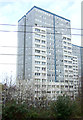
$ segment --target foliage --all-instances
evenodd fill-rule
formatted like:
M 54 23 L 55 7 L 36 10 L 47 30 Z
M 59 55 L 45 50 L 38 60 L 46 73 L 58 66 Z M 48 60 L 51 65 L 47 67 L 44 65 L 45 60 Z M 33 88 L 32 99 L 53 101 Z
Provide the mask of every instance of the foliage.
M 64 96 L 66 95 L 62 96 L 58 96 L 57 101 L 52 104 L 52 108 L 51 106 L 53 112 L 57 119 L 63 120 L 67 120 L 71 117 L 75 116 L 76 112 L 75 110 L 76 108 L 76 104 L 73 99 L 72 101 L 69 96 Z
M 46 107 L 44 108 L 40 106 L 41 107 L 32 106 L 28 106 L 27 103 L 16 103 L 16 102 L 11 100 L 11 102 L 6 103 L 6 105 L 2 107 L 3 112 L 2 113 L 2 120 L 25 120 L 38 118 L 37 119 L 41 118 L 39 119 L 43 118 L 46 119 L 44 118 L 48 119 L 46 118 L 51 119 L 49 118 L 53 119 L 52 118 L 56 119 L 55 118 L 63 120 L 67 120 L 71 117 L 76 117 L 80 116 L 80 112 L 77 110 L 81 109 L 79 108 L 79 104 L 77 104 L 77 101 L 75 101 L 71 100 L 68 96 L 59 96 L 57 100 L 53 102 L 54 101 L 50 102 L 53 103 L 48 106 L 50 107 Z
M 19 119 L 24 120 L 26 119 L 26 115 L 27 111 L 26 106 L 21 104 L 16 104 L 16 102 L 13 102 L 11 103 L 6 104 L 6 106 L 3 106 L 2 109 L 3 113 L 2 111 L 2 120 L 21 120 Z
M 24 104 L 20 103 L 22 104 L 17 104 L 17 103 L 13 101 L 13 102 L 6 104 L 6 106 L 3 106 L 2 109 L 3 111 L 2 116 L 2 120 L 25 120 L 37 118 L 46 118 L 50 117 L 50 111 L 49 111 L 45 109 L 38 108 L 31 106 L 33 107 L 28 107 L 27 104 L 23 103 Z
M 24 83 L 24 80 L 22 84 L 20 81 L 18 86 L 19 87 L 5 84 L 2 87 L 2 98 L 3 104 L 2 111 L 3 109 L 2 116 L 2 120 L 29 120 L 33 118 L 33 119 L 37 118 L 37 119 L 41 118 L 42 120 L 43 118 L 50 119 L 56 119 L 67 120 L 71 117 L 79 117 L 81 116 L 81 112 L 80 101 L 79 99 L 74 100 L 76 101 L 69 99 L 71 98 L 65 95 L 63 96 L 58 96 L 57 100 L 56 101 L 52 101 L 48 100 L 47 94 L 43 95 L 42 93 L 41 96 L 34 99 L 34 93 L 32 88 L 31 87 L 32 83 L 27 84 L 23 84 L 27 82 L 25 81 Z M 79 98 L 78 96 L 77 98 Z

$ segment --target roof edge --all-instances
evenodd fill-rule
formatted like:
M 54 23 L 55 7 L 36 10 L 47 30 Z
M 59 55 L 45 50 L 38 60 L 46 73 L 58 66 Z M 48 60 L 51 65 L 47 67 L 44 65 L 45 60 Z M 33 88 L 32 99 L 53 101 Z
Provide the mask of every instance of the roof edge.
M 27 15 L 30 11 L 34 10 L 32 9 L 37 7 L 35 6 L 33 6 L 26 14 Z
M 74 46 L 82 48 L 81 47 L 81 46 L 73 44 L 71 45 Z
M 54 13 L 50 12 L 49 11 L 36 6 L 35 6 L 31 9 L 36 8 L 45 12 L 46 12 L 50 14 L 58 17 L 66 20 L 70 22 L 70 20 L 58 15 Z M 30 9 L 29 13 L 31 11 Z
M 33 10 L 35 8 L 36 8 L 43 11 L 55 16 L 56 16 L 65 20 L 70 22 L 70 20 L 58 15 L 48 11 L 39 7 L 35 6 L 33 6 L 26 14 L 26 15 L 24 15 L 20 20 L 19 18 L 18 22 L 25 16 Z
M 22 18 L 17 21 L 19 22 L 25 17 L 27 16 L 25 14 L 23 17 L 20 17 Z

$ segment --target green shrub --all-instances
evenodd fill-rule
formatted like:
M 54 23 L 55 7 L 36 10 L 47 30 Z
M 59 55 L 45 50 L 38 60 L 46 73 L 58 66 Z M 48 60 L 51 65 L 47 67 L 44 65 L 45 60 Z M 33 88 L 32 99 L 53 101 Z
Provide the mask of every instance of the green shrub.
M 38 114 L 36 110 L 37 109 L 31 108 L 29 108 L 27 114 L 27 120 L 30 119 L 34 118 L 38 118 Z
M 42 109 L 38 111 L 38 114 L 39 118 L 50 118 L 51 117 L 50 112 L 49 110 Z
M 14 103 L 10 103 L 6 104 L 5 108 L 3 105 L 2 110 L 3 110 L 2 115 L 2 120 L 28 120 L 29 119 L 30 120 L 34 118 L 38 118 L 39 117 L 37 112 L 36 109 L 37 108 L 31 107 L 32 108 L 27 108 L 27 104 L 16 104 L 16 102 L 12 102 Z
M 25 120 L 27 116 L 26 117 L 27 111 L 27 110 L 25 106 L 21 104 L 11 103 L 12 104 L 8 104 L 4 107 L 2 107 L 2 112 L 3 110 L 2 115 L 2 120 Z
M 58 119 L 63 120 L 68 120 L 71 116 L 72 118 L 72 115 L 75 109 L 75 103 L 72 101 L 74 100 L 72 100 L 67 96 L 63 95 L 65 96 L 58 96 L 57 100 L 55 100 L 57 101 L 53 103 L 52 108 L 53 115 Z
M 50 101 L 53 103 L 51 104 L 50 104 L 48 108 L 44 109 L 40 107 L 37 108 L 37 107 L 30 106 L 30 107 L 25 103 L 18 104 L 15 102 L 14 101 L 6 104 L 6 105 L 2 107 L 2 120 L 29 120 L 42 118 L 49 119 L 53 118 L 54 119 L 56 118 L 62 120 L 67 120 L 71 117 L 79 117 L 80 115 L 79 109 L 80 110 L 79 104 L 77 104 L 77 101 L 71 100 L 70 97 L 63 95 L 65 96 L 59 96 L 56 101 L 52 102 L 54 101 Z

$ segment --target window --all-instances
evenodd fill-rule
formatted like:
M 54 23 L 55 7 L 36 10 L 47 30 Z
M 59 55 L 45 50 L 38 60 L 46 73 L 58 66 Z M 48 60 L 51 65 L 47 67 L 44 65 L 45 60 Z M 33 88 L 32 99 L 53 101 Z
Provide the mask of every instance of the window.
M 63 37 L 64 40 L 66 40 L 66 37 Z
M 68 80 L 65 80 L 66 83 L 68 83 Z
M 64 50 L 64 53 L 66 53 L 68 52 Z
M 43 57 L 42 55 L 42 59 L 45 59 L 44 55 Z
M 61 88 L 64 88 L 64 85 L 61 85 Z
M 43 69 L 41 70 L 46 71 L 46 68 L 44 67 L 41 68 Z
M 42 65 L 45 65 L 47 63 L 43 62 L 42 61 Z
M 66 54 L 64 57 L 67 58 Z
M 40 73 L 35 73 L 36 76 L 40 76 Z
M 46 73 L 42 73 L 42 76 L 46 76 Z
M 42 91 L 43 94 L 47 92 L 46 91 Z
M 65 77 L 68 77 L 68 75 L 65 75 Z
M 39 55 L 35 55 L 35 58 L 40 59 L 40 56 Z
M 69 86 L 69 88 L 73 88 L 73 86 Z
M 47 91 L 47 93 L 51 93 L 51 91 Z
M 73 59 L 78 59 L 75 57 L 73 57 Z
M 45 33 L 45 31 L 43 30 L 40 31 L 43 33 Z
M 40 45 L 36 44 L 35 43 L 35 47 L 40 48 Z
M 42 48 L 44 48 L 46 47 L 42 45 Z
M 40 70 L 40 67 L 35 67 L 36 70 Z
M 35 43 L 36 42 L 40 43 L 40 40 L 39 39 L 35 39 Z
M 68 61 L 68 63 L 72 63 L 72 61 Z
M 68 86 L 65 86 L 65 88 L 68 88 Z
M 45 53 L 45 51 L 42 51 L 42 53 Z
M 55 87 L 55 85 L 52 85 L 52 87 Z
M 35 61 L 35 64 L 40 64 L 40 61 Z
M 42 82 L 46 82 L 46 79 L 42 79 Z
M 35 91 L 35 93 L 40 93 L 40 91 Z M 36 85 L 35 87 L 37 87 Z
M 35 53 L 40 53 L 40 50 L 35 50 Z
M 51 88 L 51 85 L 48 85 L 49 88 Z
M 36 37 L 40 37 L 40 34 L 35 34 Z
M 57 85 L 57 88 L 59 88 L 59 85 Z
M 71 47 L 68 47 L 68 50 L 71 50 Z
M 35 85 L 35 87 L 40 88 L 40 85 Z
M 42 40 L 42 43 L 45 44 L 45 42 L 46 41 Z
M 65 40 L 64 43 L 65 44 L 66 44 Z
M 64 50 L 65 49 L 68 47 L 64 46 Z
M 68 71 L 71 73 L 74 71 L 70 70 Z
M 67 68 L 67 65 L 65 65 L 65 68 Z
M 46 87 L 46 85 L 42 85 L 42 87 Z
M 69 75 L 70 78 L 74 77 L 72 76 L 74 75 Z
M 70 54 L 72 53 L 68 51 L 69 55 Z
M 71 41 L 71 39 L 69 38 L 66 39 L 69 41 Z
M 68 56 L 69 59 L 71 59 L 71 56 Z
M 72 66 L 69 66 L 69 68 L 72 68 Z
M 35 31 L 40 32 L 40 29 L 36 28 L 35 27 Z
M 67 63 L 67 60 L 64 60 L 65 63 Z
M 36 26 L 37 26 L 36 22 L 35 25 Z
M 37 82 L 41 80 L 39 79 L 35 79 L 36 82 L 37 80 Z
M 43 35 L 40 36 L 43 38 L 45 38 L 45 36 Z
M 71 45 L 71 43 L 68 43 L 68 45 Z

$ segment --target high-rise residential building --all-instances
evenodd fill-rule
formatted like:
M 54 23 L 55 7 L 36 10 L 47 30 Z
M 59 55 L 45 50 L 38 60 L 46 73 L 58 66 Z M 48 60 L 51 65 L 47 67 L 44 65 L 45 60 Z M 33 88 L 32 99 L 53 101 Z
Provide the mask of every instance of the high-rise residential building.
M 81 3 L 81 76 L 83 80 L 83 29 L 82 31 L 83 27 L 83 0 Z
M 75 78 L 74 79 L 75 83 L 74 81 L 74 85 L 76 89 L 75 88 L 76 93 L 79 91 L 76 91 L 77 87 L 80 92 L 81 84 L 81 46 L 79 46 L 72 44 L 72 53 L 74 57 L 75 55 L 74 59 L 76 57 L 77 60 L 73 59 L 73 66 L 76 66 L 74 67 L 73 68 L 73 74 Z M 74 75 L 74 70 L 76 73 Z M 77 62 L 76 63 L 76 61 L 77 61 Z M 76 74 L 77 72 L 77 75 Z M 77 80 L 76 78 L 77 77 Z M 75 84 L 76 84 L 76 85 L 75 86 Z
M 76 55 L 78 59 L 78 76 L 80 80 L 81 78 L 81 46 L 79 46 L 72 44 L 72 53 L 75 57 Z
M 74 91 L 75 85 L 74 87 L 74 82 L 73 78 L 75 78 L 74 74 L 73 76 L 73 72 L 75 73 L 76 72 L 76 75 L 78 75 L 77 71 L 75 71 L 73 71 L 73 59 L 75 59 L 75 62 L 77 62 L 75 65 L 76 67 L 78 62 L 77 57 L 73 56 L 72 52 L 71 35 L 71 29 L 69 29 L 71 26 L 70 20 L 50 12 L 41 8 L 35 6 L 25 14 L 18 22 L 18 32 L 19 30 L 18 37 L 18 52 L 17 71 L 17 78 L 22 80 L 24 79 L 33 80 L 35 85 L 34 92 L 35 90 L 35 94 L 39 94 L 41 91 L 42 88 L 42 93 L 47 93 L 50 95 L 49 98 L 56 98 L 54 97 L 58 94 L 66 93 L 71 95 L 72 96 L 74 95 Z
M 83 0 L 81 3 L 81 111 L 83 114 L 83 108 L 82 110 L 83 106 Z

